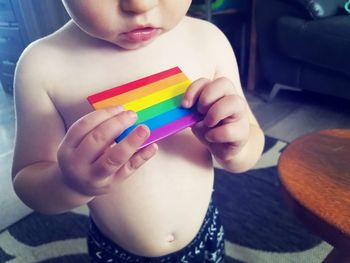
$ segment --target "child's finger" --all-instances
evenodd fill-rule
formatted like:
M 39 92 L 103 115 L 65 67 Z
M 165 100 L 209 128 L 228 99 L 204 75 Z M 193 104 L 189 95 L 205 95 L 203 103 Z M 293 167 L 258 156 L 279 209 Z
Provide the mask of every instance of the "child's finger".
M 133 173 L 147 161 L 151 158 L 156 154 L 158 148 L 157 144 L 151 144 L 137 152 L 132 156 L 129 160 L 117 173 L 118 176 L 127 176 Z
M 210 81 L 211 80 L 204 78 L 202 78 L 195 81 L 189 86 L 184 95 L 182 101 L 182 106 L 186 108 L 189 108 L 193 106 L 196 102 L 199 97 L 201 92 L 204 88 Z
M 227 118 L 230 118 L 229 121 L 236 121 L 240 119 L 243 115 L 246 107 L 245 101 L 240 97 L 236 95 L 229 95 L 221 98 L 212 105 L 208 111 L 204 119 L 205 125 L 209 127 L 213 127 L 217 125 L 221 121 Z
M 246 134 L 249 134 L 249 122 L 232 122 L 210 129 L 205 135 L 206 140 L 211 143 L 233 143 L 238 144 L 242 141 L 245 141 Z
M 124 130 L 132 125 L 136 121 L 137 117 L 136 113 L 131 111 L 124 111 L 113 117 L 106 120 L 92 130 L 84 137 L 75 150 L 75 154 L 79 156 L 84 156 L 84 160 L 89 163 L 91 163 L 97 159 L 101 155 L 102 155 L 106 148 L 111 146 L 117 136 L 121 134 Z
M 109 148 L 105 151 L 103 155 L 98 158 L 92 165 L 93 172 L 98 176 L 108 176 L 116 173 L 123 165 L 127 163 L 129 159 L 133 156 L 138 149 L 146 140 L 149 136 L 150 132 L 148 127 L 144 125 L 140 125 L 135 128 L 131 133 L 120 142 Z
M 209 128 L 205 125 L 203 121 L 201 121 L 197 123 L 192 127 L 192 131 L 197 138 L 205 145 L 209 144 L 205 137 L 206 134 Z
M 66 146 L 73 148 L 77 147 L 81 141 L 85 136 L 88 133 L 101 123 L 108 119 L 113 117 L 123 111 L 123 109 L 120 105 L 115 107 L 110 107 L 103 109 L 94 111 L 84 116 L 74 123 L 68 130 L 65 136 L 63 143 Z
M 225 96 L 234 94 L 235 92 L 232 82 L 226 78 L 219 78 L 207 84 L 205 88 L 201 93 L 198 99 L 198 105 L 197 107 L 199 112 L 205 114 L 208 110 L 214 103 L 220 99 Z

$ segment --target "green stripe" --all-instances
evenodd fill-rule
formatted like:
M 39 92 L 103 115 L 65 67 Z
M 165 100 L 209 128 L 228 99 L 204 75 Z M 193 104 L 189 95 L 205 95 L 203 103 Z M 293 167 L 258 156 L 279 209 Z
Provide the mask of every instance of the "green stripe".
M 136 123 L 134 124 L 138 124 L 143 122 L 156 116 L 166 112 L 180 106 L 183 95 L 184 94 L 180 94 L 180 95 L 164 101 L 142 110 L 138 112 L 137 111 L 138 118 Z

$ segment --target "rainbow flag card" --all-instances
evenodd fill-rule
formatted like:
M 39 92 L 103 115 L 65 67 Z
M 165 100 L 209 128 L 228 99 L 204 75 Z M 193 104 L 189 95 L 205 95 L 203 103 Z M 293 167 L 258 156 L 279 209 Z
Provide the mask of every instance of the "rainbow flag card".
M 137 113 L 138 117 L 137 122 L 132 126 L 127 129 L 114 140 L 118 143 L 127 136 L 137 125 L 144 124 L 148 126 L 151 131 L 150 137 L 147 140 L 141 147 L 143 147 L 184 129 L 191 126 L 203 118 L 193 107 L 189 109 L 181 107 L 182 96 L 191 82 L 178 66 L 150 76 L 92 95 L 87 98 L 90 103 L 96 110 L 111 106 L 122 105 L 125 110 L 131 110 Z

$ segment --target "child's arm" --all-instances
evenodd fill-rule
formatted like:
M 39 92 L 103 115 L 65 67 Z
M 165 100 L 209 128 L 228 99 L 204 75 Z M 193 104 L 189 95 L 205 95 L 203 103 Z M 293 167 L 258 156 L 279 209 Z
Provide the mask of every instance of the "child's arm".
M 16 193 L 29 207 L 44 213 L 59 213 L 89 202 L 97 195 L 108 193 L 118 180 L 122 180 L 154 155 L 156 148 L 153 144 L 136 153 L 137 149 L 147 138 L 149 134 L 149 130 L 143 126 L 139 127 L 122 142 L 111 147 L 116 134 L 120 133 L 135 121 L 130 113 L 119 108 L 102 110 L 91 112 L 74 123 L 67 131 L 63 120 L 49 95 L 48 90 L 52 84 L 50 78 L 50 71 L 43 64 L 37 65 L 38 57 L 29 52 L 22 57 L 16 70 L 15 99 L 17 123 L 17 130 L 13 169 L 13 180 Z M 41 62 L 45 65 L 45 59 L 41 58 Z
M 234 53 L 226 37 L 214 26 L 210 25 L 202 35 L 209 36 L 204 42 L 211 48 L 209 54 L 209 61 L 213 61 L 215 65 L 215 75 L 213 80 L 205 79 L 199 79 L 192 84 L 184 96 L 183 105 L 187 107 L 191 106 L 197 101 L 198 110 L 205 115 L 204 120 L 193 127 L 194 134 L 207 146 L 214 156 L 217 161 L 227 170 L 234 172 L 243 172 L 253 167 L 261 155 L 264 143 L 264 135 L 246 100 L 241 87 L 238 69 Z

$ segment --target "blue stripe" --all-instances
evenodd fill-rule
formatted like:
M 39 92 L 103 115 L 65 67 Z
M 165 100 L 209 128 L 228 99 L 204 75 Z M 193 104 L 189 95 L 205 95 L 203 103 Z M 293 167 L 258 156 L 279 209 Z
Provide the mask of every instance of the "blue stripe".
M 116 142 L 120 142 L 123 139 L 137 126 L 141 124 L 148 126 L 151 131 L 156 129 L 173 121 L 180 118 L 185 116 L 193 112 L 194 112 L 195 106 L 190 109 L 184 108 L 179 108 L 179 107 L 172 110 L 168 111 L 153 118 L 149 119 L 144 122 L 140 123 L 136 125 L 133 125 L 128 128 L 115 139 Z

